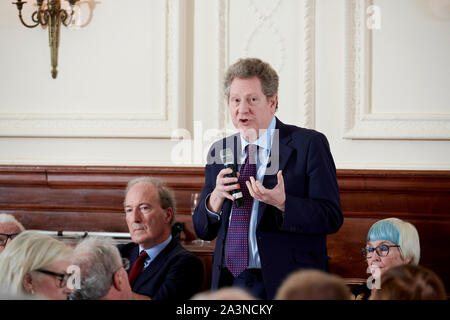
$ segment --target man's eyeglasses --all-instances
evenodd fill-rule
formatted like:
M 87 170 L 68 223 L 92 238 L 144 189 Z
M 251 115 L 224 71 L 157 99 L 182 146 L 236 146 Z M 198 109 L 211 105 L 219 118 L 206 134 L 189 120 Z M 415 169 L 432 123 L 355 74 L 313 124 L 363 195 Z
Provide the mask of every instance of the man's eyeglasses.
M 47 270 L 41 269 L 39 269 L 35 271 L 42 273 L 55 277 L 57 280 L 57 286 L 60 288 L 62 288 L 66 286 L 68 280 L 71 275 L 72 274 L 64 273 L 58 273 Z
M 384 245 L 380 245 L 374 248 L 373 247 L 369 247 L 361 248 L 362 253 L 364 258 L 367 259 L 369 259 L 372 255 L 375 250 L 378 255 L 378 256 L 383 257 L 387 256 L 389 253 L 389 249 L 392 247 L 401 247 L 398 245 L 390 245 L 382 244 Z
M 19 233 L 8 234 L 0 233 L 0 246 L 5 246 L 9 238 L 10 240 L 14 239 Z

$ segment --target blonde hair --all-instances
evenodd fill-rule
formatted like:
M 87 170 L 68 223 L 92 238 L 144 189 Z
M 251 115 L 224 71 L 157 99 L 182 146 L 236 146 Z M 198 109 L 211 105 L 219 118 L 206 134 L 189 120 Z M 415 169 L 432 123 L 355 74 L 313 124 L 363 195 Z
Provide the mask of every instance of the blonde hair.
M 277 292 L 275 299 L 278 300 L 349 300 L 351 296 L 350 288 L 345 283 L 343 279 L 336 275 L 329 274 L 319 270 L 301 270 L 290 274 L 282 283 Z
M 256 298 L 246 290 L 241 288 L 235 287 L 224 287 L 212 292 L 210 291 L 205 291 L 198 293 L 191 297 L 191 300 L 256 300 Z
M 410 223 L 397 218 L 388 218 L 386 219 L 380 220 L 372 225 L 368 233 L 366 241 L 388 240 L 400 246 L 401 257 L 405 260 L 411 257 L 411 264 L 418 265 L 420 258 L 420 244 L 418 230 Z
M 73 251 L 71 247 L 47 235 L 34 231 L 24 231 L 19 234 L 4 250 L 0 255 L 0 288 L 8 291 L 12 294 L 28 294 L 23 286 L 23 278 L 28 273 L 47 266 L 55 262 L 66 259 L 71 258 Z
M 25 229 L 24 227 L 13 215 L 4 213 L 0 213 L 0 224 L 4 224 L 11 223 L 15 225 L 19 228 L 21 232 L 26 230 Z

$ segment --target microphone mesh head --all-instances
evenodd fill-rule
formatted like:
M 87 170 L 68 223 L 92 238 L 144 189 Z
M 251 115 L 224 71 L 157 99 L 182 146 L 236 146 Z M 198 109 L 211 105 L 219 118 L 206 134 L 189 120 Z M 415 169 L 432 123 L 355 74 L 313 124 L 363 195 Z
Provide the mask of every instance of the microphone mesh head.
M 228 148 L 224 149 L 223 148 L 220 152 L 220 155 L 222 162 L 225 164 L 223 165 L 232 164 L 234 163 L 233 154 L 232 150 Z

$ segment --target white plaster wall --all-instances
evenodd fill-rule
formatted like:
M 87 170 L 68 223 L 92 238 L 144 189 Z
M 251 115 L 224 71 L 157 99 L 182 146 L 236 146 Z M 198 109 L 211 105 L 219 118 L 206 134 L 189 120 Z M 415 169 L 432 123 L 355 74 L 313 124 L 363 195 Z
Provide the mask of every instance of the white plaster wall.
M 348 59 L 352 47 L 345 46 L 351 36 L 348 32 L 351 26 L 349 9 L 354 7 L 357 1 L 318 1 L 317 20 L 326 22 L 317 24 L 317 108 L 316 113 L 317 129 L 324 132 L 329 138 L 337 168 L 374 169 L 403 169 L 448 170 L 450 166 L 450 129 L 449 124 L 450 102 L 448 98 L 448 79 L 443 79 L 450 74 L 450 66 L 447 58 L 450 54 L 449 38 L 450 34 L 450 1 L 422 1 L 402 1 L 401 5 L 392 1 L 359 1 L 363 14 L 368 5 L 378 5 L 381 13 L 381 29 L 374 31 L 374 42 L 370 51 L 361 43 L 361 57 L 371 56 L 374 62 L 371 75 L 370 66 L 360 62 L 361 72 L 356 72 L 359 89 L 353 91 L 350 80 L 354 75 L 348 67 L 356 62 Z M 426 104 L 418 111 L 417 102 L 426 98 L 428 91 L 426 86 L 434 86 L 441 89 L 436 90 L 432 100 L 435 107 L 431 116 Z M 356 102 L 354 135 L 349 134 L 348 121 L 352 100 L 348 97 L 349 93 L 355 93 L 360 100 Z M 424 25 L 421 32 L 428 32 L 430 24 L 440 28 L 440 34 L 429 32 L 428 37 L 417 36 L 416 31 L 421 28 L 413 23 L 409 28 L 404 26 L 412 20 L 409 14 L 417 18 L 414 23 Z M 419 59 L 421 63 L 411 63 L 408 67 L 402 66 L 397 73 L 389 63 L 392 59 L 404 63 L 414 58 Z M 425 8 L 441 4 L 440 12 L 447 18 L 437 18 L 428 14 Z M 404 35 L 395 41 L 380 41 L 384 37 L 388 39 L 391 32 Z M 441 64 L 442 71 L 438 78 L 432 75 L 436 64 Z M 440 62 L 436 60 L 436 49 L 446 51 Z M 417 48 L 411 55 L 403 57 L 405 50 L 412 47 Z M 361 23 L 366 32 L 367 15 L 362 17 Z M 382 109 L 391 107 L 396 106 L 388 112 Z M 419 42 L 427 37 L 426 45 Z M 372 97 L 367 93 L 372 90 Z M 434 41 L 435 47 L 429 44 Z M 406 101 L 402 105 L 399 101 Z
M 119 1 L 106 0 L 95 5 L 93 19 L 84 27 L 61 31 L 58 79 L 50 78 L 50 58 L 46 29 L 27 29 L 19 24 L 16 7 L 5 1 L 0 2 L 0 164 L 154 166 L 202 166 L 210 143 L 231 127 L 221 89 L 221 80 L 226 67 L 242 56 L 259 56 L 273 65 L 280 74 L 280 109 L 277 115 L 284 122 L 317 129 L 328 137 L 337 168 L 450 170 L 450 107 L 449 94 L 450 64 L 450 0 L 444 0 L 359 1 L 341 0 L 140 0 L 130 7 Z M 370 16 L 364 10 L 371 5 L 377 6 L 381 13 L 381 29 L 370 31 L 363 25 Z M 361 29 L 351 24 L 359 20 Z M 359 9 L 359 18 L 351 15 Z

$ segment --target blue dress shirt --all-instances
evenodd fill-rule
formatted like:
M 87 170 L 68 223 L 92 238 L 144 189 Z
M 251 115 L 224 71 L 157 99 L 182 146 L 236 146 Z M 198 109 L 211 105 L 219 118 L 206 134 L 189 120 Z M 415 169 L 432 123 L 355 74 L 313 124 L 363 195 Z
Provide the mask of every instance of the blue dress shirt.
M 158 255 L 170 242 L 172 238 L 172 235 L 170 235 L 168 239 L 161 243 L 151 248 L 144 250 L 147 252 L 148 256 L 144 263 L 144 269 L 146 269 L 150 264 Z M 141 253 L 144 249 L 139 245 L 139 256 Z

